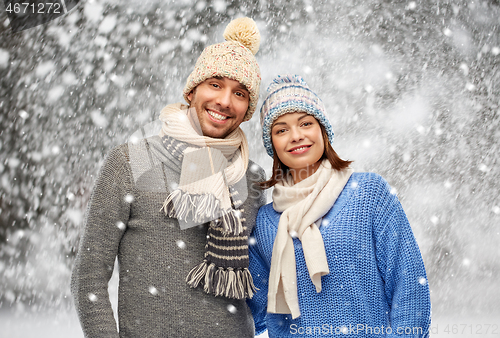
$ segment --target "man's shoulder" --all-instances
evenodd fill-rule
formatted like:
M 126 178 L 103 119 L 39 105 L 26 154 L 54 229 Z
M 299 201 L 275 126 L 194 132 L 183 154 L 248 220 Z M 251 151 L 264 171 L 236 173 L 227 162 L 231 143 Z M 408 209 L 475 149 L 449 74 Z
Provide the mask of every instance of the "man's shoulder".
M 263 168 L 259 165 L 251 160 L 250 159 L 248 164 L 247 171 L 247 177 L 250 181 L 255 182 L 261 182 L 265 181 L 265 172 Z
M 123 144 L 116 145 L 111 148 L 106 154 L 104 160 L 105 158 L 105 162 L 117 162 L 121 163 L 130 161 L 129 160 L 129 154 L 128 147 L 126 143 L 121 143 Z
M 161 142 L 161 138 L 158 136 L 150 136 L 150 137 L 134 140 L 132 139 L 126 142 L 119 144 L 115 146 L 108 152 L 107 157 L 120 157 L 126 160 L 126 162 L 130 162 L 130 157 L 137 153 L 141 153 L 147 154 L 148 150 L 157 153 L 153 150 L 159 149 L 164 151 L 163 146 Z

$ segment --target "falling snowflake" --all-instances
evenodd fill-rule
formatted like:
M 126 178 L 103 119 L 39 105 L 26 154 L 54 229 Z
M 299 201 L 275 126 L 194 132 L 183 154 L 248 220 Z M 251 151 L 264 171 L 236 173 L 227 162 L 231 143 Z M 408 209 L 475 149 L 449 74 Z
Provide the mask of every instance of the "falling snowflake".
M 88 299 L 92 302 L 96 302 L 98 298 L 95 294 L 91 293 L 88 294 Z
M 186 246 L 185 242 L 181 240 L 177 240 L 176 242 L 177 246 L 181 249 L 185 249 L 186 247 Z
M 227 306 L 227 310 L 232 314 L 234 314 L 237 312 L 237 308 L 234 305 L 230 304 Z
M 254 172 L 258 172 L 260 168 L 259 165 L 258 165 L 254 163 L 253 163 L 250 168 L 251 171 Z
M 128 203 L 132 203 L 134 200 L 134 196 L 130 194 L 127 194 L 125 197 L 125 201 Z
M 490 169 L 484 164 L 480 164 L 478 168 L 480 171 L 485 173 L 490 171 Z
M 116 225 L 120 230 L 124 230 L 126 227 L 124 223 L 120 221 L 119 220 L 116 224 Z
M 476 88 L 477 87 L 473 84 L 469 82 L 466 85 L 466 89 L 469 91 L 474 91 Z
M 149 292 L 153 295 L 155 296 L 158 295 L 159 292 L 158 291 L 154 286 L 150 286 L 149 288 Z
M 28 119 L 29 115 L 25 110 L 21 110 L 19 113 L 19 116 L 23 119 L 25 120 Z

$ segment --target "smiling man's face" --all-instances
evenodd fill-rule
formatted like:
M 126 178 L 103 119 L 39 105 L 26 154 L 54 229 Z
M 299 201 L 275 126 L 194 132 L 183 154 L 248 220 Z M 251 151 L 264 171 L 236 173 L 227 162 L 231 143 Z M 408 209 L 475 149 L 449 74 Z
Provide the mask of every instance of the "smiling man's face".
M 237 81 L 223 77 L 221 78 L 210 78 L 201 83 L 187 96 L 191 103 L 190 106 L 196 109 L 196 112 L 203 135 L 214 138 L 224 138 L 239 127 L 244 118 L 248 108 L 250 96 L 248 90 L 241 84 Z

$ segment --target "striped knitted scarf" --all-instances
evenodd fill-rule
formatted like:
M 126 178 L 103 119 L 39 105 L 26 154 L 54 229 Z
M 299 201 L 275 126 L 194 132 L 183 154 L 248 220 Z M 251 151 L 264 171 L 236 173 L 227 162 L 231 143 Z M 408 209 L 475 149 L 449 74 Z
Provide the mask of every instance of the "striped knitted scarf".
M 242 225 L 241 212 L 236 209 L 244 203 L 238 197 L 239 193 L 235 186 L 240 180 L 244 179 L 248 163 L 248 146 L 246 137 L 239 127 L 224 139 L 211 138 L 200 135 L 193 127 L 187 115 L 187 106 L 178 103 L 164 108 L 159 116 L 163 124 L 160 133 L 165 148 L 182 162 L 179 186 L 168 195 L 162 208 L 166 215 L 194 225 L 209 222 L 206 251 L 204 260 L 190 271 L 186 279 L 187 284 L 194 288 L 203 283 L 205 292 L 218 296 L 220 295 L 230 298 L 243 299 L 252 297 L 255 289 L 251 275 L 248 269 L 248 228 Z

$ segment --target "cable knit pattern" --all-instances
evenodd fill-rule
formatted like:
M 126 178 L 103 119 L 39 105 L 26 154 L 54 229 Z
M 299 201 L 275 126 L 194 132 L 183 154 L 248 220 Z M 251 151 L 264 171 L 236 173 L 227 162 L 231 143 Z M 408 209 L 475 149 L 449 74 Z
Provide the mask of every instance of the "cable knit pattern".
M 294 238 L 297 269 L 297 283 L 301 316 L 292 321 L 291 315 L 266 313 L 269 270 L 274 239 L 276 235 L 280 214 L 269 204 L 260 208 L 253 234 L 255 244 L 250 246 L 250 268 L 256 287 L 260 289 L 252 299 L 247 301 L 253 313 L 257 335 L 268 329 L 269 337 L 331 337 L 339 335 L 354 337 L 428 337 L 430 324 L 430 296 L 424 264 L 417 244 L 405 214 L 400 203 L 385 180 L 375 173 L 354 173 L 331 209 L 324 217 L 320 229 L 325 245 L 330 273 L 322 277 L 323 290 L 318 294 L 309 277 L 300 241 Z
M 72 293 L 85 337 L 123 337 L 131 338 L 154 337 L 254 337 L 254 331 L 250 312 L 244 301 L 206 294 L 201 288 L 193 289 L 186 284 L 185 279 L 192 267 L 203 259 L 207 240 L 207 224 L 180 231 L 178 220 L 166 217 L 160 210 L 170 188 L 169 184 L 179 182 L 180 163 L 173 152 L 167 152 L 159 136 L 147 138 L 152 151 L 150 155 L 131 150 L 133 146 L 126 144 L 114 148 L 107 157 L 95 184 L 87 212 L 84 230 L 72 275 Z M 265 178 L 261 168 L 251 162 L 245 178 L 249 191 L 248 197 L 241 207 L 248 229 L 248 235 L 255 221 L 258 208 L 264 203 L 264 197 L 252 184 Z M 119 265 L 119 300 L 118 304 L 119 334 L 113 314 L 108 293 L 108 283 L 117 257 Z

